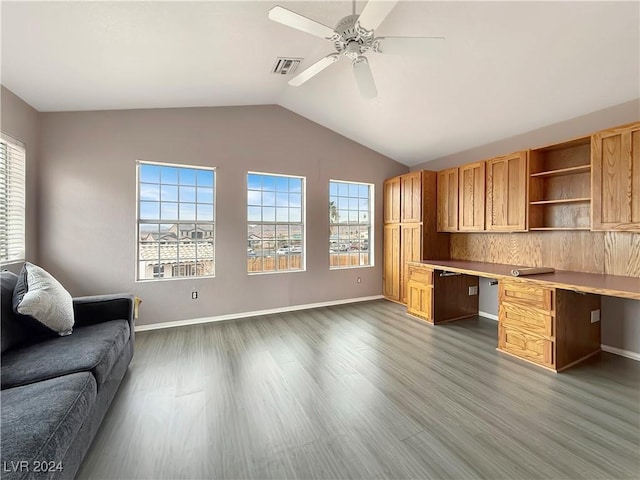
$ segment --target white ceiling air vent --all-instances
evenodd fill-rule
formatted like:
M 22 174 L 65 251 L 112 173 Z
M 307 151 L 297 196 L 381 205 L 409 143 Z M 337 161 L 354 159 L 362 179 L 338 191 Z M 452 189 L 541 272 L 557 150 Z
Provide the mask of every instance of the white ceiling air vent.
M 272 73 L 285 75 L 294 73 L 299 65 L 303 59 L 301 58 L 287 58 L 279 57 L 276 61 L 274 66 L 272 70 Z

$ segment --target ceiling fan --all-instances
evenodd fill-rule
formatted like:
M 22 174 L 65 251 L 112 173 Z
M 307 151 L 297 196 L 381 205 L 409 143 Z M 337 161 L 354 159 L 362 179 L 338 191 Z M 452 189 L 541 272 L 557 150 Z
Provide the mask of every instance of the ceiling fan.
M 275 6 L 269 10 L 269 19 L 302 31 L 328 40 L 334 43 L 336 53 L 332 53 L 321 59 L 289 81 L 289 85 L 296 86 L 301 85 L 337 61 L 343 56 L 349 58 L 352 62 L 355 77 L 361 96 L 365 98 L 373 98 L 377 96 L 377 91 L 368 61 L 364 54 L 370 52 L 388 54 L 426 54 L 443 41 L 444 37 L 375 37 L 374 31 L 392 10 L 398 1 L 370 0 L 365 6 L 360 15 L 355 14 L 355 0 L 353 0 L 353 13 L 341 19 L 334 29 L 280 6 Z

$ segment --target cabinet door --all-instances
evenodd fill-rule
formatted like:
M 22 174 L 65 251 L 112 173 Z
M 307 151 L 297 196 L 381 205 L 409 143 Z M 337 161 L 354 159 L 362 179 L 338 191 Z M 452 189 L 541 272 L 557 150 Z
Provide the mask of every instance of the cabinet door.
M 523 151 L 509 155 L 492 159 L 486 161 L 486 222 L 487 230 L 512 232 L 526 230 L 527 191 L 526 187 L 527 171 L 527 152 Z
M 401 223 L 417 223 L 422 221 L 422 172 L 413 172 L 400 177 L 401 185 L 400 191 L 401 205 Z
M 432 295 L 433 287 L 420 282 L 409 280 L 407 284 L 408 293 L 407 308 L 407 312 L 433 323 L 433 318 Z
M 597 133 L 592 138 L 592 230 L 615 230 L 640 231 L 640 122 L 630 126 L 613 129 Z
M 444 232 L 453 232 L 458 231 L 458 191 L 459 187 L 458 178 L 458 168 L 452 168 L 438 172 L 437 181 L 437 231 Z
M 383 247 L 384 251 L 383 264 L 383 294 L 388 298 L 396 301 L 400 301 L 400 228 L 399 224 L 390 224 L 384 226 L 384 230 Z
M 407 282 L 409 277 L 408 272 L 409 268 L 406 262 L 415 261 L 420 261 L 422 249 L 421 247 L 422 233 L 422 226 L 419 224 L 402 224 L 400 230 L 401 257 L 400 286 L 400 296 L 401 302 L 406 304 L 407 300 Z
M 482 231 L 485 227 L 485 161 L 469 164 L 459 167 L 459 231 Z
M 383 190 L 384 190 L 383 201 L 384 206 L 383 213 L 384 223 L 399 223 L 400 221 L 401 202 L 400 185 L 400 177 L 395 177 L 390 179 L 385 180 Z

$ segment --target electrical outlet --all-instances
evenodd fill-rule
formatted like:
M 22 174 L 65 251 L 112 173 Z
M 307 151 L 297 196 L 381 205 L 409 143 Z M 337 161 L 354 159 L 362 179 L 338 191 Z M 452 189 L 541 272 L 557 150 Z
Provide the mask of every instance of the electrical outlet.
M 600 321 L 600 310 L 599 309 L 591 311 L 591 323 L 596 323 Z
M 478 286 L 470 286 L 468 290 L 469 291 L 468 295 L 471 296 L 478 295 Z
M 193 290 L 191 295 L 194 300 L 198 298 L 198 292 L 195 290 Z
M 357 277 L 357 283 L 361 283 L 361 277 Z

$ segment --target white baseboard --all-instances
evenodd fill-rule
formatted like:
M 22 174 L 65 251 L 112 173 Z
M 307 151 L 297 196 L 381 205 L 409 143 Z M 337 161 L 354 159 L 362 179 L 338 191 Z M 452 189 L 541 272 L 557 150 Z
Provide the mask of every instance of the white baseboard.
M 481 311 L 479 311 L 478 314 L 479 316 L 483 317 L 496 321 L 498 321 L 498 316 L 496 315 Z
M 606 345 L 601 345 L 601 349 L 606 352 L 625 357 L 636 361 L 640 361 L 640 353 L 638 353 Z
M 316 303 L 290 306 L 256 311 L 242 312 L 209 317 L 205 317 L 142 325 L 136 325 L 135 331 L 138 332 L 168 328 L 207 323 L 245 318 L 278 313 L 284 313 L 294 311 L 353 303 L 375 300 L 385 298 L 382 294 L 372 296 L 338 300 Z

